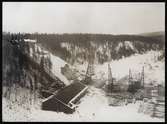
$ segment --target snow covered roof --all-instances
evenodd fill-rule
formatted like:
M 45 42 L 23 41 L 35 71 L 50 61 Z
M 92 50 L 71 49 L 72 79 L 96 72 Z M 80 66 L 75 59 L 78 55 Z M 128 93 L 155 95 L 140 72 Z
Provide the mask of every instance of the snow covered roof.
M 52 95 L 47 98 L 43 101 L 42 105 L 42 109 L 44 110 L 48 110 L 60 112 L 69 113 L 73 113 L 75 110 L 76 104 L 74 103 L 77 103 L 80 99 L 85 94 L 88 87 L 83 84 L 79 82 L 75 82 L 71 84 L 72 85 L 67 86 L 60 90 L 54 95 Z
M 33 43 L 38 42 L 36 40 L 28 39 L 24 39 L 25 42 L 29 42 Z
M 68 104 L 71 100 L 72 102 L 73 98 L 79 94 L 84 90 L 85 91 L 84 89 L 87 88 L 84 84 L 77 82 L 75 82 L 59 91 L 54 97 L 55 97 L 60 100 L 66 104 Z

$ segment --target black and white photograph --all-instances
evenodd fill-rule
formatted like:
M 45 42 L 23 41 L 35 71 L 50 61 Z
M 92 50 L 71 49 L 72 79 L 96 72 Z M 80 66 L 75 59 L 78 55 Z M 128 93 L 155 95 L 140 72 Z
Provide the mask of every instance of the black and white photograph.
M 5 122 L 165 122 L 165 2 L 2 2 L 2 121 Z

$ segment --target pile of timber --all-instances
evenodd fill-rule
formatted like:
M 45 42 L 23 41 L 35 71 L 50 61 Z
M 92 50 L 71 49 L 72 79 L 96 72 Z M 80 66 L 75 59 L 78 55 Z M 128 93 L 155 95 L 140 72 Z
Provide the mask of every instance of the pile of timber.
M 112 94 L 109 98 L 108 96 L 108 101 L 110 106 L 120 106 L 124 105 L 124 104 L 125 100 L 124 102 L 125 99 L 121 96 L 117 94 L 118 95 L 114 94 L 115 95 Z
M 151 117 L 164 118 L 165 118 L 165 98 L 161 98 L 159 99 L 158 97 L 157 99 L 153 99 L 146 101 L 142 102 L 144 103 L 140 105 L 138 112 L 139 112 L 150 115 Z
M 155 101 L 149 100 L 151 101 L 148 101 L 145 105 L 144 103 L 144 108 L 143 113 L 145 114 L 152 115 L 154 110 L 155 104 L 156 104 Z
M 165 118 L 165 99 L 157 99 L 157 103 L 155 104 L 152 117 Z
M 108 98 L 108 102 L 110 106 L 120 106 L 127 105 L 129 103 L 133 103 L 134 101 L 134 100 L 131 94 L 123 93 L 111 93 L 109 94 L 108 92 L 107 96 Z

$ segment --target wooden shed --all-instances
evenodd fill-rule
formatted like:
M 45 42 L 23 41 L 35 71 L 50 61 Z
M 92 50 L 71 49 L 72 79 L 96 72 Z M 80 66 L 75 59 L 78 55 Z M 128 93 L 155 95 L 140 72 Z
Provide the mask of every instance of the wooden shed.
M 59 91 L 54 95 L 52 95 L 45 99 L 42 104 L 42 109 L 45 110 L 55 111 L 60 112 L 69 113 L 69 114 L 74 112 L 76 107 L 76 104 L 80 99 L 86 92 L 88 87 L 83 84 L 79 82 L 75 82 L 70 85 L 65 87 Z

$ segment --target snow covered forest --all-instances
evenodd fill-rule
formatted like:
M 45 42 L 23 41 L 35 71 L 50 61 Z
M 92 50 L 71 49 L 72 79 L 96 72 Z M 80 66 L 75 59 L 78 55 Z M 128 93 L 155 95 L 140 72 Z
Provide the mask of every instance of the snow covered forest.
M 109 77 L 108 65 L 110 65 L 112 76 L 115 80 L 114 82 L 126 89 L 128 85 L 129 77 L 129 70 L 131 70 L 133 77 L 141 77 L 142 68 L 144 67 L 144 79 L 145 85 L 153 85 L 157 86 L 161 85 L 165 90 L 165 36 L 163 33 L 131 35 L 88 34 L 44 34 L 36 33 L 32 34 L 28 33 L 11 33 L 3 32 L 2 43 L 2 55 L 3 65 L 2 84 L 3 88 L 2 101 L 2 113 L 3 121 L 105 121 L 112 121 L 110 122 L 119 121 L 124 121 L 122 122 L 130 121 L 163 122 L 165 118 L 152 117 L 148 114 L 141 112 L 140 107 L 143 103 L 143 100 L 137 100 L 124 106 L 112 106 L 108 105 L 109 100 L 110 100 L 106 94 L 105 86 L 107 85 Z M 41 110 L 41 104 L 44 99 L 42 92 L 43 90 L 47 91 L 56 92 L 69 85 L 76 80 L 82 82 L 85 78 L 90 60 L 93 60 L 94 74 L 92 77 L 92 83 L 84 85 L 88 85 L 88 91 L 84 97 L 82 97 L 74 113 L 68 114 L 61 112 L 47 111 Z

